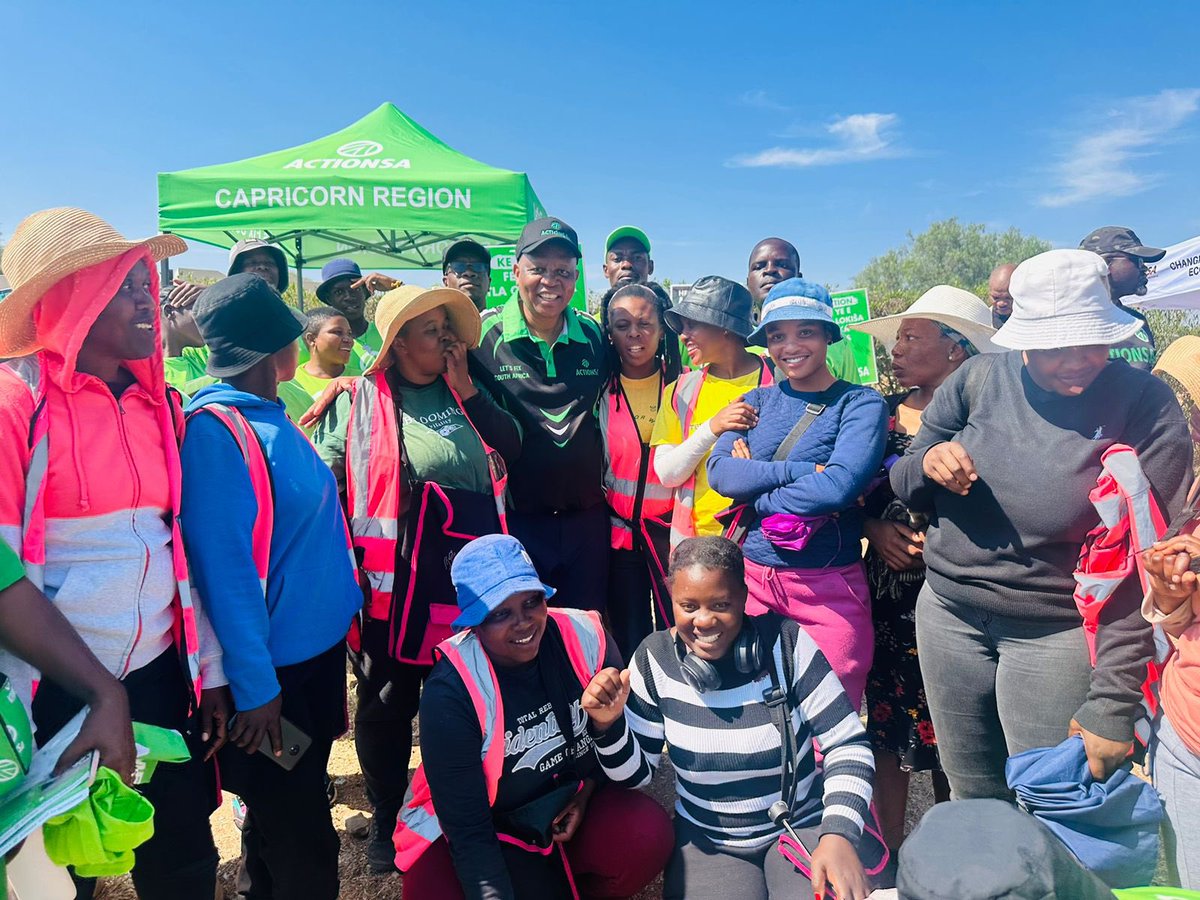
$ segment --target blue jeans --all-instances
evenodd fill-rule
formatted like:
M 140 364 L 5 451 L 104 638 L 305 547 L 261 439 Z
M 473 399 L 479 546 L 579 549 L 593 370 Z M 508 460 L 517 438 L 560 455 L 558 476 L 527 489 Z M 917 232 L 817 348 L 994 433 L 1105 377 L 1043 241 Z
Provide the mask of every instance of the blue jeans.
M 1087 699 L 1091 669 L 1082 623 L 1068 628 L 1061 622 L 1032 621 L 986 612 L 937 595 L 926 583 L 919 596 L 916 609 L 918 654 L 942 764 L 955 799 L 992 798 L 1012 800 L 1003 769 L 1008 757 L 1033 748 L 1055 746 L 1067 737 L 1071 719 Z

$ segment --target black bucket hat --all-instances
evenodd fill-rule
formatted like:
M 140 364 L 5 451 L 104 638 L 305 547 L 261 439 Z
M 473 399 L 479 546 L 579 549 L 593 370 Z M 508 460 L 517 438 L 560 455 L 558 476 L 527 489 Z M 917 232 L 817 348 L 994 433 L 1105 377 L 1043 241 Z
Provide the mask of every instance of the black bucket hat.
M 665 312 L 666 323 L 676 333 L 682 333 L 682 320 L 686 319 L 712 325 L 729 331 L 746 340 L 754 329 L 752 318 L 753 299 L 745 286 L 716 275 L 704 277 L 695 282 L 682 300 Z
M 203 291 L 194 304 L 193 315 L 201 335 L 211 352 L 205 369 L 210 376 L 221 378 L 239 375 L 296 340 L 304 330 L 306 320 L 302 315 L 286 305 L 278 293 L 259 275 L 248 273 L 240 273 L 221 280 Z

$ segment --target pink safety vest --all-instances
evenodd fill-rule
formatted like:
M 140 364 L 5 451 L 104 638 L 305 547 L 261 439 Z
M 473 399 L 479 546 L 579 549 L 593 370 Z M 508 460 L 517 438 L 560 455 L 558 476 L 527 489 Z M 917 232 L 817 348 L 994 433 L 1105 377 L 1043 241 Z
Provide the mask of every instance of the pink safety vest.
M 607 501 L 611 511 L 611 547 L 615 549 L 634 549 L 632 532 L 626 523 L 633 520 L 638 489 L 641 482 L 641 455 L 644 446 L 626 394 L 619 382 L 603 393 L 599 409 L 599 422 L 604 441 L 605 455 L 604 483 Z M 651 449 L 646 466 L 641 513 L 643 517 L 665 518 L 672 512 L 674 492 L 661 484 L 653 469 L 653 453 Z
M 1102 471 L 1089 497 L 1101 517 L 1101 524 L 1090 532 L 1084 542 L 1074 576 L 1076 583 L 1074 599 L 1082 618 L 1092 664 L 1096 662 L 1095 642 L 1102 610 L 1119 586 L 1136 571 L 1144 593 L 1148 585 L 1141 554 L 1166 532 L 1167 522 L 1133 448 L 1122 444 L 1113 444 L 1101 455 Z M 1147 677 L 1143 685 L 1143 714 L 1135 724 L 1135 733 L 1141 743 L 1147 744 L 1150 734 L 1150 725 L 1158 709 L 1157 687 L 1162 671 L 1173 648 L 1161 627 L 1154 626 L 1154 654 L 1147 664 Z
M 466 630 L 443 642 L 437 649 L 457 670 L 471 698 L 482 732 L 481 764 L 487 785 L 489 804 L 494 803 L 503 769 L 504 749 L 504 712 L 497 678 L 489 658 L 472 630 Z M 402 871 L 407 871 L 428 847 L 442 836 L 422 764 L 417 770 L 409 787 L 393 838 L 397 850 L 396 865 Z M 606 652 L 606 635 L 598 612 L 567 609 L 549 609 L 549 615 L 559 626 L 571 665 L 581 684 L 585 687 L 603 664 Z
M 6 366 L 19 377 L 33 395 L 34 413 L 30 425 L 30 464 L 25 476 L 25 513 L 22 520 L 22 539 L 21 554 L 27 578 L 41 591 L 44 587 L 45 548 L 46 535 L 44 491 L 49 462 L 49 424 L 46 414 L 46 388 L 36 356 L 7 361 Z M 173 637 L 191 684 L 193 708 L 197 707 L 201 689 L 199 640 L 189 582 L 184 546 L 178 524 L 182 481 L 178 448 L 183 439 L 184 421 L 178 393 L 168 388 L 164 405 L 176 442 L 173 448 L 168 440 L 165 445 L 172 508 L 172 560 L 177 589 L 173 604 L 175 613 Z
M 274 494 L 270 469 L 261 441 L 247 419 L 237 408 L 218 403 L 209 403 L 189 412 L 188 419 L 203 412 L 213 415 L 227 428 L 246 462 L 257 508 L 255 519 L 252 529 L 251 548 L 253 560 L 265 601 L 267 596 L 267 584 L 274 519 Z M 343 529 L 352 570 L 355 565 L 348 532 L 343 519 Z
M 671 396 L 671 406 L 681 423 L 681 434 L 685 441 L 690 435 L 690 428 L 698 399 L 708 372 L 708 365 L 702 369 L 685 372 L 677 380 Z M 694 509 L 696 479 L 694 472 L 686 482 L 674 491 L 674 507 L 671 519 L 671 548 L 677 546 L 682 540 L 695 536 Z M 760 358 L 761 368 L 759 382 L 760 387 L 770 386 L 774 382 L 771 370 L 765 359 Z
M 369 618 L 386 621 L 391 617 L 396 572 L 397 548 L 400 532 L 401 499 L 405 492 L 404 461 L 394 397 L 383 370 L 355 380 L 351 385 L 352 399 L 345 446 L 347 503 L 353 548 L 361 554 L 361 569 L 367 580 L 371 595 L 363 613 Z M 508 532 L 504 500 L 507 476 L 492 464 L 494 452 L 475 430 L 489 459 L 489 469 L 502 531 Z M 462 401 L 451 388 L 451 393 L 462 409 Z M 464 411 L 464 417 L 474 430 L 474 425 Z

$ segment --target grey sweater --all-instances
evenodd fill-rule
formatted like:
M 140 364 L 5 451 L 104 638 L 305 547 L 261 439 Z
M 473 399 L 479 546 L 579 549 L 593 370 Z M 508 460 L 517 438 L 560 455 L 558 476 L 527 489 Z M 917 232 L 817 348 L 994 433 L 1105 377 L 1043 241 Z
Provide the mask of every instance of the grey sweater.
M 1061 623 L 1064 628 L 1081 627 L 1073 599 L 1073 574 L 1084 538 L 1100 520 L 1088 497 L 1101 470 L 1100 454 L 1117 441 L 1132 446 L 1169 517 L 1182 507 L 1190 480 L 1192 451 L 1187 424 L 1175 396 L 1166 383 L 1121 361 L 1112 361 L 1079 397 L 1063 397 L 1038 388 L 1025 370 L 1020 351 L 971 358 L 939 388 L 923 416 L 922 427 L 907 454 L 891 470 L 892 487 L 911 509 L 931 514 L 925 554 L 929 587 L 947 599 L 996 614 Z M 1139 613 L 1140 587 L 1133 577 L 1118 590 L 1102 614 L 1095 669 L 1087 702 L 1076 717 L 1088 731 L 1116 740 L 1130 740 L 1152 638 Z M 932 483 L 923 473 L 923 457 L 933 444 L 957 440 L 970 454 L 979 477 L 965 498 Z

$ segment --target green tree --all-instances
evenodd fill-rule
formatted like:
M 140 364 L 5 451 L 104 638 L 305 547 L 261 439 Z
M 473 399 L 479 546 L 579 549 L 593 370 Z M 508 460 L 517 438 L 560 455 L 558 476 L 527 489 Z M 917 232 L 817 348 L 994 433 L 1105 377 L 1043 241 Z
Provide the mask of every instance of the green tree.
M 873 317 L 900 313 L 930 287 L 939 284 L 948 284 L 968 290 L 983 298 L 987 296 L 987 280 L 995 266 L 1007 262 L 1017 263 L 1052 248 L 1044 239 L 1024 234 L 1014 227 L 1002 232 L 989 231 L 983 224 L 962 224 L 956 217 L 932 223 L 926 231 L 916 235 L 910 231 L 905 244 L 870 260 L 854 279 L 853 287 L 867 289 Z M 881 380 L 880 388 L 887 393 L 894 389 L 890 377 L 890 361 L 883 345 L 876 343 L 876 352 Z

